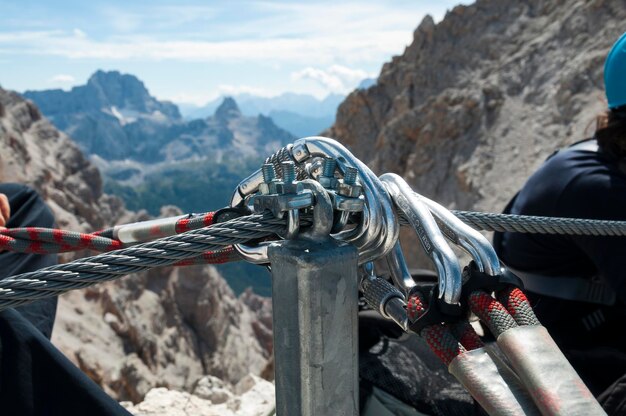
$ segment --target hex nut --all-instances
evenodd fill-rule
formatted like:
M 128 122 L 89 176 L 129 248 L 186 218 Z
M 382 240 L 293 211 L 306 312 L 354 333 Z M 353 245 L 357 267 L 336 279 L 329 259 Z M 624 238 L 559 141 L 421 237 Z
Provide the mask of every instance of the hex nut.
M 261 195 L 267 195 L 276 194 L 277 192 L 276 185 L 276 181 L 273 181 L 269 183 L 261 183 L 259 186 L 258 190 Z
M 321 175 L 320 175 L 318 179 L 318 181 L 324 188 L 329 189 L 334 189 L 339 182 L 335 177 L 329 177 Z
M 343 183 L 343 181 L 339 181 L 339 182 L 336 189 L 337 193 L 337 194 L 354 198 L 359 196 L 361 194 L 362 190 L 362 186 L 360 185 L 351 185 Z
M 292 147 L 291 152 L 293 156 L 293 157 L 297 162 L 301 162 L 309 157 L 310 155 L 309 151 L 303 143 L 298 143 Z
M 333 208 L 339 211 L 356 212 L 361 212 L 364 208 L 365 202 L 363 197 L 348 197 L 341 195 L 331 193 L 331 197 L 333 205 Z
M 286 194 L 294 194 L 298 192 L 303 187 L 298 183 L 287 183 L 280 181 L 276 182 L 275 181 L 276 193 L 283 195 Z

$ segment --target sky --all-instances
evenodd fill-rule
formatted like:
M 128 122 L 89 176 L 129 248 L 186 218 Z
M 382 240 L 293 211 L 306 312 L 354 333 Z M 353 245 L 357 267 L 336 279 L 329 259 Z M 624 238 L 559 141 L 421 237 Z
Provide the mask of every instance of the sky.
M 234 95 L 245 92 L 263 96 L 274 96 L 285 92 L 308 93 L 321 98 L 331 93 L 346 94 L 366 78 L 375 78 L 384 63 L 402 52 L 412 39 L 413 32 L 427 13 L 439 22 L 448 10 L 469 0 L 378 0 L 297 2 L 282 0 L 248 1 L 208 1 L 110 0 L 0 1 L 0 86 L 17 91 L 65 88 L 84 84 L 92 73 L 99 69 L 116 70 L 138 76 L 156 98 L 201 105 L 222 95 Z

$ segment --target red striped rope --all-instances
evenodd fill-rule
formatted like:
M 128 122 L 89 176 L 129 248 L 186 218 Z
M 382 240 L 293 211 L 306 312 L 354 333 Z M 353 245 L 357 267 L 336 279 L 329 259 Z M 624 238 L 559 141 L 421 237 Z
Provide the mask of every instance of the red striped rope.
M 453 335 L 447 325 L 441 324 L 434 324 L 425 327 L 421 330 L 420 334 L 425 340 L 433 352 L 443 361 L 446 366 L 457 356 L 466 352 L 466 350 Z M 421 293 L 417 292 L 409 297 L 407 305 L 407 313 L 409 318 L 413 321 L 422 316 L 427 310 L 428 306 L 425 301 L 424 297 Z
M 518 325 L 522 326 L 525 325 L 541 325 L 535 314 L 529 301 L 524 293 L 519 288 L 512 286 L 508 287 L 508 288 L 497 293 L 498 299 L 504 306 L 511 315 Z
M 41 254 L 65 253 L 83 250 L 106 252 L 117 250 L 128 246 L 113 237 L 113 227 L 91 233 L 81 233 L 67 230 L 33 227 L 24 227 L 22 228 L 0 228 L 0 251 Z M 220 264 L 240 260 L 233 247 L 228 247 L 217 251 L 208 251 L 194 258 L 181 261 L 174 266 L 184 266 L 206 264 Z M 214 223 L 214 212 L 209 212 L 204 214 L 188 218 L 180 218 L 174 226 L 176 234 L 209 226 Z M 166 231 L 157 226 L 157 229 L 150 229 L 150 233 L 153 238 L 158 238 L 165 235 Z
M 504 306 L 490 295 L 483 291 L 475 291 L 470 294 L 468 301 L 470 308 L 488 327 L 496 338 L 502 333 L 507 330 L 517 326 L 517 324 Z

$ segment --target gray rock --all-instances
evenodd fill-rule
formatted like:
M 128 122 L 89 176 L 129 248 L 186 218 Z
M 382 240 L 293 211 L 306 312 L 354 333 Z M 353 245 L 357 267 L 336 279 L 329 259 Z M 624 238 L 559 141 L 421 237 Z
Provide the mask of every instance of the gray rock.
M 220 404 L 225 403 L 233 397 L 233 394 L 224 381 L 214 376 L 205 376 L 199 380 L 193 390 L 193 394 L 198 397 L 204 399 L 209 400 L 214 404 Z

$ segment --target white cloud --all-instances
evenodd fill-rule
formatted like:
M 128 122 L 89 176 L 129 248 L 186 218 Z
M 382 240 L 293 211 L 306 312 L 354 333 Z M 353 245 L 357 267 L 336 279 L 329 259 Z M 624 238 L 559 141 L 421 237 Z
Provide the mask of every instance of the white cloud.
M 263 97 L 273 97 L 279 95 L 281 91 L 274 91 L 264 88 L 256 87 L 245 85 L 236 85 L 220 84 L 211 92 L 184 92 L 173 95 L 165 98 L 176 103 L 193 104 L 197 106 L 201 106 L 222 96 L 236 96 L 242 94 L 248 94 Z
M 169 60 L 205 62 L 232 62 L 253 61 L 277 64 L 286 63 L 290 64 L 297 63 L 306 64 L 312 61 L 327 65 L 337 62 L 346 62 L 383 61 L 389 58 L 389 50 L 398 49 L 398 37 L 406 39 L 406 32 L 387 32 L 375 38 L 369 38 L 358 35 L 347 35 L 340 39 L 325 35 L 310 39 L 303 38 L 252 39 L 228 41 L 206 41 L 184 40 L 161 41 L 152 37 L 140 36 L 120 36 L 101 41 L 88 38 L 77 37 L 72 33 L 53 31 L 0 33 L 0 47 L 2 53 L 58 56 L 73 59 L 124 60 L 147 60 L 152 61 Z
M 274 91 L 271 91 L 265 88 L 249 86 L 245 85 L 229 85 L 223 84 L 217 86 L 218 95 L 232 95 L 234 96 L 242 94 L 248 94 L 263 97 L 272 97 L 278 95 L 278 93 Z
M 64 74 L 57 74 L 49 79 L 49 82 L 55 84 L 66 84 L 73 83 L 76 81 L 74 77 L 70 75 Z
M 87 34 L 83 31 L 81 29 L 75 28 L 74 27 L 73 32 L 73 33 L 76 38 L 82 39 L 87 37 Z
M 315 81 L 325 88 L 328 92 L 346 94 L 356 87 L 363 79 L 374 76 L 373 74 L 369 74 L 365 71 L 360 69 L 354 69 L 339 65 L 333 65 L 325 69 L 308 67 L 290 74 L 293 80 L 309 79 Z
M 95 17 L 102 21 L 103 27 L 90 29 L 89 38 L 83 30 L 7 32 L 0 33 L 0 49 L 8 49 L 12 54 L 49 55 L 75 59 L 151 61 L 168 60 L 213 62 L 260 61 L 277 65 L 294 63 L 307 66 L 314 62 L 318 65 L 338 64 L 356 66 L 366 62 L 382 63 L 395 54 L 399 54 L 412 38 L 412 32 L 424 15 L 429 12 L 440 17 L 452 1 L 420 2 L 399 0 L 392 4 L 368 1 L 289 3 L 273 0 L 259 2 L 244 2 L 249 13 L 239 13 L 233 2 L 216 3 L 209 6 L 203 5 L 165 6 L 143 7 L 130 5 L 124 8 L 106 6 L 96 9 Z

